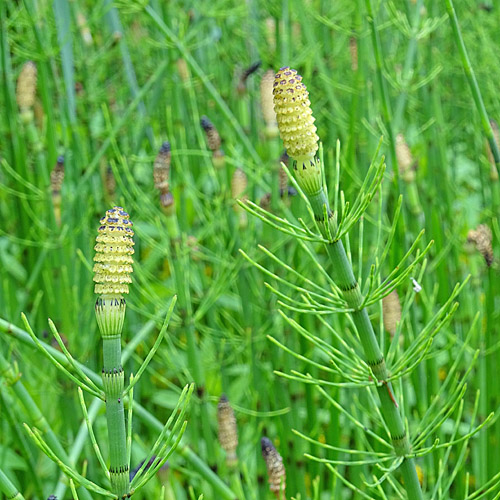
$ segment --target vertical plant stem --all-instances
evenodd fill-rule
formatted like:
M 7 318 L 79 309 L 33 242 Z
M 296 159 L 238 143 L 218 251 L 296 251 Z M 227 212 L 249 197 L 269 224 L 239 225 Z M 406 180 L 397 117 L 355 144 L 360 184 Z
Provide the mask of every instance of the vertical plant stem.
M 206 446 L 207 458 L 209 465 L 213 465 L 215 458 L 213 433 L 210 424 L 211 420 L 209 412 L 208 404 L 205 385 L 205 374 L 203 363 L 197 343 L 193 313 L 191 300 L 189 274 L 189 264 L 186 260 L 188 255 L 183 255 L 186 251 L 186 239 L 184 234 L 181 240 L 175 243 L 176 254 L 173 260 L 173 265 L 179 300 L 180 312 L 185 330 L 187 342 L 187 353 L 189 368 L 196 384 L 197 394 L 201 401 L 200 409 L 201 423 L 201 428 Z
M 480 117 L 481 123 L 493 156 L 497 173 L 500 171 L 500 150 L 495 138 L 477 80 L 466 49 L 452 0 L 445 0 L 446 9 L 449 17 L 454 37 L 460 56 L 463 68 L 470 87 L 475 104 Z M 498 280 L 494 278 L 490 269 L 487 276 L 485 286 L 486 294 L 486 306 L 485 349 L 489 349 L 496 343 L 498 336 L 498 321 L 495 314 L 494 298 L 498 292 Z M 495 383 L 496 377 L 497 364 L 495 355 L 485 356 L 486 368 L 485 374 L 488 382 L 486 386 L 487 392 L 485 396 L 488 407 L 497 407 L 500 397 L 498 384 Z M 500 424 L 497 420 L 494 427 L 488 430 L 489 445 L 487 449 L 488 472 L 493 475 L 497 469 L 496 465 L 500 457 L 500 449 L 495 445 L 500 428 Z M 487 179 L 486 175 L 480 175 L 484 186 L 490 186 L 492 213 L 489 223 L 492 227 L 497 217 L 500 204 L 500 186 L 498 180 L 494 181 Z M 495 233 L 493 245 L 498 248 L 498 238 Z
M 6 495 L 9 500 L 24 500 L 23 496 L 0 468 L 0 490 Z
M 391 383 L 387 382 L 388 374 L 383 354 L 381 350 L 366 308 L 360 308 L 364 299 L 341 240 L 337 240 L 327 244 L 326 249 L 332 263 L 332 277 L 343 293 L 343 297 L 350 308 L 355 309 L 352 313 L 352 318 L 357 330 L 364 352 L 366 361 L 377 381 L 376 389 L 381 403 L 381 412 L 386 425 L 391 435 L 392 444 L 396 455 L 405 457 L 400 469 L 404 479 L 404 486 L 410 500 L 422 500 L 423 496 L 416 472 L 413 458 L 408 457 L 411 451 L 411 446 L 399 411 L 396 397 Z M 336 229 L 333 214 L 330 210 L 329 203 L 323 188 L 318 193 L 308 196 L 316 219 L 324 237 L 328 239 L 328 232 L 335 235 Z M 324 209 L 325 205 L 329 219 L 324 221 Z
M 126 433 L 123 394 L 124 382 L 124 373 L 121 364 L 121 335 L 103 338 L 103 385 L 106 396 L 106 414 L 110 452 L 109 460 L 110 464 L 109 468 L 112 490 L 120 497 L 129 493 L 129 467 L 126 446 Z
M 498 173 L 500 167 L 500 150 L 495 140 L 492 128 L 488 116 L 474 71 L 470 62 L 458 22 L 457 17 L 452 0 L 445 0 L 446 7 L 450 20 L 456 44 L 459 51 L 464 71 L 468 81 L 476 107 L 480 115 L 482 125 L 493 155 Z
M 372 43 L 375 58 L 377 81 L 379 88 L 380 95 L 382 103 L 382 109 L 384 117 L 385 125 L 388 131 L 390 148 L 390 157 L 394 174 L 393 181 L 397 192 L 399 185 L 399 176 L 397 159 L 396 158 L 394 133 L 392 127 L 392 114 L 390 102 L 383 74 L 383 59 L 382 48 L 380 39 L 375 20 L 372 4 L 372 0 L 365 0 L 366 7 L 368 14 L 368 20 L 371 29 Z

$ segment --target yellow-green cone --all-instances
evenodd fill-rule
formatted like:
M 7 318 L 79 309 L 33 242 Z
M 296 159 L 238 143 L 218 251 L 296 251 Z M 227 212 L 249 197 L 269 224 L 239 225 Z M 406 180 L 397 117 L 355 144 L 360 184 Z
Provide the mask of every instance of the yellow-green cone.
M 128 213 L 124 211 L 122 207 L 114 207 L 106 212 L 106 216 L 100 220 L 99 234 L 96 239 L 94 263 L 94 270 L 95 293 L 101 295 L 119 295 L 130 292 L 127 284 L 131 283 L 131 278 L 134 248 L 132 223 L 129 219 Z
M 35 63 L 31 61 L 27 61 L 24 65 L 20 73 L 17 81 L 16 98 L 20 111 L 22 121 L 26 123 L 33 119 L 33 109 L 35 102 L 37 82 L 37 69 Z
M 312 161 L 318 149 L 319 138 L 316 133 L 316 129 L 306 86 L 302 82 L 302 77 L 298 75 L 296 70 L 286 67 L 281 69 L 276 73 L 273 92 L 274 96 L 274 105 L 281 137 L 284 143 L 288 155 L 298 162 Z
M 319 138 L 317 134 L 306 86 L 302 82 L 302 77 L 298 75 L 296 70 L 286 67 L 281 69 L 276 73 L 273 92 L 274 96 L 274 105 L 280 134 L 288 155 L 296 162 L 294 168 L 297 181 L 306 194 L 312 195 L 320 191 L 322 187 L 322 181 L 321 168 L 319 162 L 315 157 L 318 147 Z

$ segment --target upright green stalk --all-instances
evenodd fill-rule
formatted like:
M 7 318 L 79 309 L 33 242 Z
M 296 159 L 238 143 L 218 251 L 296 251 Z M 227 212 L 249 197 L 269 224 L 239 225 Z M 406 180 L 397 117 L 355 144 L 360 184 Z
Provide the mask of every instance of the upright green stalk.
M 24 500 L 24 497 L 12 483 L 2 470 L 0 468 L 0 490 L 6 495 L 9 500 Z
M 130 494 L 129 475 L 129 460 L 127 452 L 123 391 L 124 387 L 124 373 L 121 363 L 121 337 L 126 307 L 126 303 L 122 294 L 128 293 L 128 285 L 131 281 L 133 245 L 131 223 L 128 214 L 119 206 L 107 211 L 106 216 L 102 218 L 97 239 L 94 270 L 95 292 L 99 294 L 95 307 L 97 320 L 103 341 L 103 367 L 102 374 L 103 386 L 106 398 L 106 413 L 109 442 L 109 467 L 111 488 L 118 498 L 122 498 Z
M 459 51 L 463 68 L 469 84 L 476 107 L 479 114 L 482 126 L 490 147 L 497 173 L 500 171 L 500 148 L 496 141 L 491 124 L 472 65 L 469 58 L 461 32 L 454 6 L 453 0 L 445 0 L 446 7 L 457 47 Z M 484 288 L 486 292 L 485 343 L 485 350 L 494 349 L 498 336 L 498 323 L 493 302 L 498 292 L 498 279 L 493 277 L 491 268 L 488 273 Z M 486 385 L 487 392 L 484 396 L 489 404 L 497 405 L 499 394 L 498 387 L 495 383 L 497 366 L 496 354 L 491 354 L 485 357 L 486 368 L 485 375 L 490 382 Z M 489 445 L 487 449 L 488 458 L 487 463 L 490 472 L 495 473 L 498 468 L 494 465 L 500 456 L 499 450 L 496 441 L 500 428 L 500 424 L 497 420 L 494 428 L 488 431 Z M 491 216 L 489 224 L 493 226 L 498 222 L 497 216 L 500 202 L 500 193 L 498 180 L 494 181 L 485 181 L 486 176 L 482 174 L 483 186 L 489 183 L 491 191 Z M 494 245 L 498 246 L 499 240 L 497 235 L 494 240 Z
M 385 361 L 366 309 L 362 306 L 364 299 L 341 240 L 333 238 L 337 231 L 337 225 L 329 204 L 323 184 L 322 165 L 315 155 L 318 148 L 318 139 L 306 88 L 297 72 L 288 68 L 282 68 L 276 75 L 274 87 L 274 99 L 280 133 L 288 153 L 295 160 L 294 171 L 298 183 L 308 198 L 322 235 L 328 242 L 326 249 L 332 264 L 332 276 L 349 308 L 363 348 L 366 360 L 377 382 L 376 387 L 381 404 L 381 412 L 385 423 L 390 433 L 393 447 L 396 455 L 404 458 L 400 468 L 404 479 L 404 486 L 410 500 L 419 500 L 423 498 L 413 459 L 408 456 L 411 452 L 411 447 L 391 383 L 387 380 L 389 376 Z
M 500 168 L 500 152 L 499 147 L 496 142 L 494 136 L 490 121 L 486 110 L 475 74 L 469 59 L 467 51 L 463 40 L 452 0 L 445 0 L 446 7 L 450 20 L 454 36 L 460 55 L 465 74 L 469 83 L 475 104 L 480 115 L 482 125 L 492 152 L 495 161 L 497 172 Z

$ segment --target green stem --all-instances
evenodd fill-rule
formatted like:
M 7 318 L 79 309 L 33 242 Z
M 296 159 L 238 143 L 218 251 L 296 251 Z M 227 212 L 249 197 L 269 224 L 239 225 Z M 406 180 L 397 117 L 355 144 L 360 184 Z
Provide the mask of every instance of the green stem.
M 23 496 L 0 468 L 0 490 L 6 495 L 9 500 L 24 500 Z
M 124 373 L 121 364 L 121 336 L 103 337 L 103 370 L 102 374 L 104 391 L 106 396 L 106 414 L 110 452 L 110 464 L 109 468 L 112 491 L 120 498 L 129 493 L 129 468 L 126 444 L 126 433 L 123 394 L 124 382 Z
M 392 125 L 392 112 L 387 89 L 383 74 L 383 58 L 381 41 L 377 28 L 372 4 L 372 0 L 365 0 L 366 7 L 368 15 L 368 21 L 370 25 L 373 49 L 375 58 L 377 81 L 379 88 L 385 124 L 388 132 L 390 147 L 390 156 L 394 175 L 393 180 L 396 191 L 399 191 L 399 177 L 398 166 L 395 149 L 395 140 Z
M 185 330 L 187 342 L 187 353 L 189 369 L 191 371 L 197 390 L 197 394 L 201 401 L 200 410 L 200 414 L 201 430 L 203 434 L 205 443 L 208 463 L 212 466 L 215 455 L 213 441 L 213 434 L 210 423 L 211 421 L 209 412 L 205 381 L 205 373 L 199 347 L 197 341 L 192 306 L 190 290 L 189 271 L 190 266 L 187 260 L 187 255 L 182 255 L 185 251 L 186 239 L 184 234 L 182 241 L 177 241 L 175 245 L 176 250 L 176 254 L 173 260 L 173 264 L 179 300 L 180 312 Z
M 493 132 L 475 74 L 469 59 L 467 51 L 463 40 L 452 0 L 445 0 L 446 7 L 450 20 L 456 44 L 459 50 L 460 55 L 464 71 L 471 89 L 472 95 L 481 119 L 481 122 L 495 161 L 497 172 L 500 168 L 500 150 L 495 140 Z
M 381 412 L 385 423 L 390 433 L 393 446 L 396 455 L 405 457 L 400 468 L 409 500 L 423 500 L 421 488 L 418 479 L 413 458 L 408 457 L 411 451 L 411 446 L 399 411 L 399 407 L 391 383 L 386 381 L 389 375 L 386 367 L 385 360 L 366 309 L 360 307 L 364 299 L 341 240 L 334 240 L 325 247 L 332 263 L 332 277 L 341 290 L 349 308 L 353 309 L 352 318 L 365 354 L 366 361 L 371 368 L 372 372 L 378 383 L 376 387 L 381 404 Z M 317 222 L 324 237 L 328 239 L 336 233 L 336 224 L 323 188 L 319 192 L 308 196 Z M 328 220 L 324 220 L 324 206 L 328 215 Z

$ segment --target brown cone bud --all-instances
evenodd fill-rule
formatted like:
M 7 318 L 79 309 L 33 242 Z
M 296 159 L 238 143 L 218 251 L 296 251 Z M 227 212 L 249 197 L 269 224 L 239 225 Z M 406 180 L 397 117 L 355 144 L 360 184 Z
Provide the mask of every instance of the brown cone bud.
M 488 267 L 490 267 L 493 263 L 494 257 L 492 243 L 492 233 L 490 228 L 484 224 L 480 224 L 476 230 L 470 230 L 468 234 L 468 241 L 475 244 L 476 248 L 483 256 Z
M 207 144 L 210 150 L 214 152 L 220 149 L 221 145 L 221 139 L 219 134 L 217 130 L 213 124 L 206 116 L 202 116 L 200 123 L 202 127 L 205 132 L 207 140 Z
M 382 299 L 384 328 L 390 334 L 391 338 L 395 335 L 397 329 L 397 325 L 401 320 L 401 306 L 399 296 L 396 290 L 393 290 L 390 294 L 386 296 Z
M 169 181 L 171 162 L 171 147 L 169 142 L 165 141 L 162 145 L 154 161 L 153 174 L 155 188 L 161 191 L 167 191 L 169 187 Z
M 286 479 L 286 473 L 282 458 L 272 443 L 268 438 L 264 437 L 261 440 L 262 454 L 264 458 L 266 465 L 269 480 L 270 490 L 276 495 L 277 499 L 285 499 Z
M 56 164 L 52 171 L 50 175 L 51 183 L 51 189 L 53 195 L 61 191 L 62 185 L 64 178 L 64 156 L 58 156 Z
M 236 451 L 238 443 L 237 425 L 233 410 L 226 396 L 225 395 L 221 395 L 217 408 L 218 434 L 219 443 L 226 453 L 226 461 L 229 466 L 234 466 L 237 462 L 237 458 Z
M 105 187 L 107 195 L 110 199 L 114 198 L 116 189 L 116 180 L 112 169 L 109 165 L 106 167 L 105 176 Z

